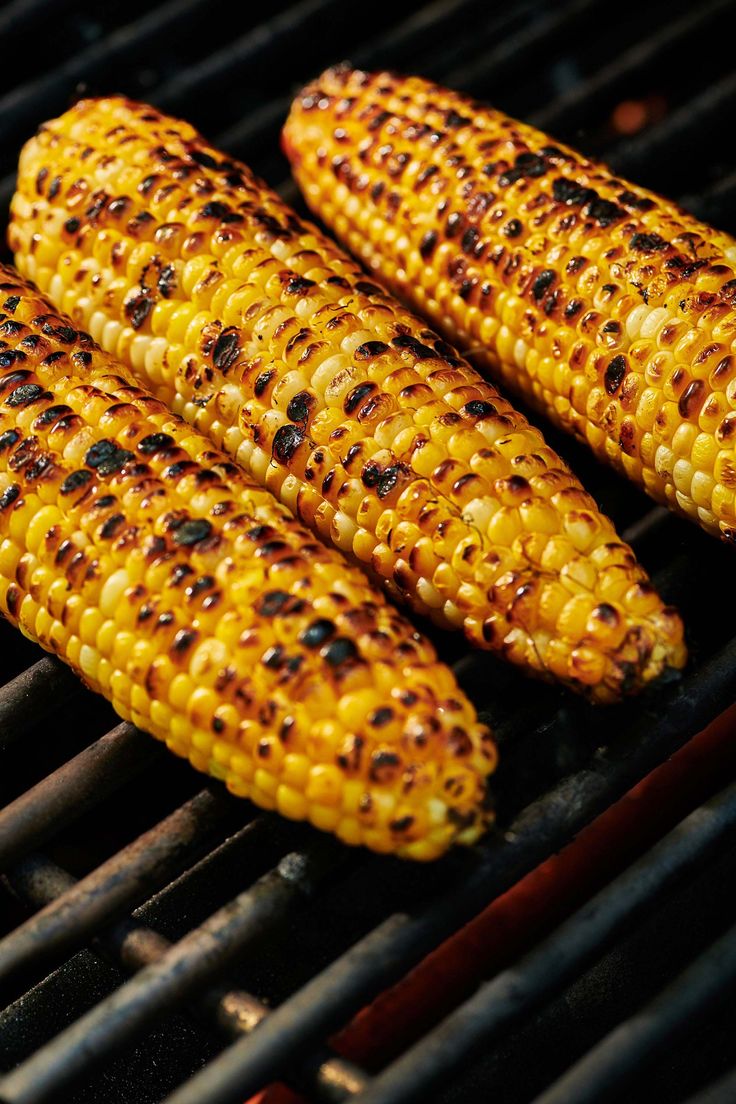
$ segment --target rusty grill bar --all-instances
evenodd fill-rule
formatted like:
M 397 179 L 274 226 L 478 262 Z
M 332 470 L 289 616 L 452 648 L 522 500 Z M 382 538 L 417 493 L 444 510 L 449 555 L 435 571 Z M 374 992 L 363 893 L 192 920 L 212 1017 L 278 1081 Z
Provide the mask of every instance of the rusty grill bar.
M 453 1100 L 441 1087 L 518 1033 L 672 895 L 728 856 L 736 829 L 736 791 L 732 786 L 708 801 L 509 968 L 495 975 L 394 1060 L 368 1072 L 329 1049 L 329 1035 L 491 902 L 566 843 L 736 699 L 736 595 L 725 591 L 734 553 L 660 509 L 588 458 L 582 447 L 548 433 L 623 531 L 665 595 L 683 610 L 694 660 L 683 678 L 634 703 L 597 713 L 553 687 L 535 687 L 453 638 L 437 637 L 438 648 L 501 739 L 503 758 L 497 781 L 500 830 L 472 852 L 452 855 L 429 870 L 350 851 L 306 828 L 259 813 L 169 758 L 159 746 L 89 698 L 65 669 L 0 627 L 0 862 L 10 920 L 0 919 L 0 1023 L 0 1104 L 133 1100 L 191 1104 L 238 1101 L 282 1077 L 315 1102 Z M 124 8 L 56 0 L 15 0 L 0 15 L 8 71 L 0 80 L 0 194 L 7 201 L 19 144 L 43 118 L 63 110 L 82 83 L 102 92 L 120 88 L 191 120 L 299 202 L 276 143 L 293 88 L 325 65 L 349 55 L 357 64 L 409 69 L 466 89 L 601 155 L 640 181 L 683 196 L 697 214 L 736 229 L 736 159 L 711 136 L 734 102 L 734 86 L 722 24 L 735 10 L 732 0 L 644 5 L 622 0 L 612 21 L 608 7 L 592 0 L 487 7 L 478 0 L 439 0 L 422 7 L 375 0 L 360 39 L 351 6 L 328 0 L 275 3 L 262 24 L 248 14 L 235 26 L 224 0 L 173 0 L 153 8 L 134 0 Z M 735 917 L 724 900 L 722 923 L 646 1001 L 631 1000 L 615 1024 L 519 1100 L 597 1102 L 630 1087 L 674 1040 L 709 1022 L 736 974 Z M 669 100 L 668 113 L 633 137 L 615 134 L 610 116 L 620 99 L 644 100 L 655 93 Z M 703 1070 L 691 1104 L 733 1099 L 733 1073 L 705 1089 Z M 681 66 L 706 46 L 710 67 L 696 78 Z M 137 1081 L 115 1055 L 139 1055 Z M 39 38 L 37 58 L 20 45 Z M 65 54 L 54 57 L 55 28 Z

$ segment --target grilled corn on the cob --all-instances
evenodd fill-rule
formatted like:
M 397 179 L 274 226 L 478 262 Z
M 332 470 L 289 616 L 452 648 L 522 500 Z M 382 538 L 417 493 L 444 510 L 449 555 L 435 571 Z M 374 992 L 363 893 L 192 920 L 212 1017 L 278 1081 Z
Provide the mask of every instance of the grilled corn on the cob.
M 373 568 L 393 593 L 445 624 L 463 626 L 469 638 L 538 673 L 551 675 L 605 702 L 684 662 L 681 622 L 658 598 L 632 553 L 542 436 L 423 323 L 392 300 L 315 228 L 302 224 L 283 202 L 245 169 L 208 146 L 191 127 L 123 99 L 85 101 L 42 129 L 24 148 L 10 234 L 18 265 L 111 352 L 127 362 L 162 398 L 228 450 L 313 529 Z
M 70 664 L 126 718 L 164 740 L 172 750 L 259 805 L 336 833 L 343 841 L 418 859 L 433 859 L 452 842 L 473 842 L 490 819 L 484 780 L 494 767 L 495 746 L 448 669 L 437 661 L 432 647 L 342 558 L 316 541 L 264 490 L 255 486 L 209 441 L 120 374 L 120 366 L 10 270 L 0 267 L 0 611 L 32 638 Z
M 284 132 L 285 147 L 308 202 L 363 261 L 380 272 L 392 288 L 434 320 L 445 334 L 473 352 L 479 362 L 661 501 L 727 539 L 736 540 L 736 242 L 701 223 L 666 200 L 626 182 L 531 127 L 421 79 L 331 69 L 296 100 Z

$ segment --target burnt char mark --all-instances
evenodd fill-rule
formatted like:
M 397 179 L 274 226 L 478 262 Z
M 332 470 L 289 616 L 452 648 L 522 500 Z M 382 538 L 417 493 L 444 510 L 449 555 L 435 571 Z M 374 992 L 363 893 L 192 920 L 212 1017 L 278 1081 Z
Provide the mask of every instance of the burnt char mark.
M 358 658 L 358 651 L 356 646 L 352 640 L 346 637 L 337 637 L 321 650 L 320 654 L 330 666 L 337 667 L 348 661 Z
M 173 540 L 175 544 L 181 547 L 189 547 L 197 544 L 205 540 L 210 537 L 213 531 L 211 523 L 205 519 L 190 519 L 184 521 L 176 527 L 173 533 Z
M 47 392 L 38 384 L 26 384 L 15 388 L 5 399 L 6 405 L 13 407 L 27 406 L 43 397 L 54 398 L 51 394 Z
M 134 458 L 133 453 L 118 446 L 113 440 L 105 439 L 94 444 L 88 451 L 85 457 L 86 465 L 96 470 L 98 474 L 104 476 L 112 474 L 118 471 L 127 463 Z
M 295 425 L 288 424 L 280 426 L 274 436 L 272 451 L 272 456 L 282 464 L 288 464 L 293 458 L 299 448 L 306 440 L 304 432 Z
M 554 270 L 548 269 L 541 272 L 536 278 L 532 286 L 532 297 L 538 302 L 543 298 L 555 279 L 556 274 Z
M 463 406 L 463 413 L 475 418 L 479 419 L 491 416 L 497 414 L 497 408 L 490 402 L 483 400 L 472 400 Z
M 435 230 L 428 230 L 423 236 L 419 245 L 419 252 L 421 257 L 425 260 L 429 260 L 435 251 L 438 241 L 438 236 Z
M 176 656 L 181 657 L 191 649 L 198 637 L 198 631 L 191 629 L 182 629 L 177 632 L 172 643 L 171 648 L 172 653 Z
M 14 428 L 12 428 L 0 434 L 0 453 L 4 452 L 18 442 L 21 436 L 20 431 Z
M 655 233 L 635 233 L 631 238 L 629 243 L 631 248 L 637 251 L 646 253 L 662 251 L 668 247 L 669 243 L 664 240 L 661 236 Z
M 125 303 L 125 314 L 131 325 L 134 330 L 138 330 L 142 327 L 149 315 L 154 305 L 153 301 L 149 296 L 148 289 L 142 289 Z
M 62 483 L 60 489 L 60 493 L 65 496 L 70 494 L 85 487 L 93 478 L 92 473 L 86 469 L 80 469 L 69 474 Z
M 0 513 L 5 511 L 20 497 L 21 489 L 18 484 L 12 483 L 6 487 L 5 491 L 0 496 Z
M 611 361 L 607 367 L 605 372 L 604 381 L 605 389 L 609 395 L 614 395 L 622 384 L 627 371 L 626 358 L 622 355 L 617 355 Z
M 287 417 L 294 423 L 304 424 L 308 421 L 311 407 L 315 404 L 315 397 L 307 391 L 300 391 L 292 397 L 287 406 Z
M 169 263 L 163 266 L 160 270 L 156 286 L 161 295 L 167 299 L 171 296 L 176 287 L 176 271 L 173 265 Z
M 168 434 L 160 432 L 148 435 L 140 440 L 137 446 L 139 452 L 145 455 L 151 455 L 163 448 L 167 448 L 175 444 L 174 439 Z
M 437 357 L 436 351 L 408 334 L 401 334 L 391 340 L 392 345 L 397 348 L 409 350 L 417 359 L 427 359 Z
M 240 335 L 238 329 L 234 327 L 227 327 L 218 337 L 213 350 L 213 363 L 220 371 L 227 372 L 237 359 L 240 352 Z
M 312 649 L 320 648 L 336 634 L 336 628 L 333 622 L 324 618 L 320 618 L 311 623 L 300 635 L 299 640 L 305 647 Z
M 289 278 L 285 288 L 286 294 L 303 295 L 311 288 L 315 286 L 315 282 L 302 276 L 295 274 Z
M 262 373 L 256 378 L 254 386 L 254 395 L 259 398 L 261 397 L 276 374 L 274 369 L 268 369 Z
M 344 410 L 346 414 L 352 415 L 355 411 L 367 397 L 377 390 L 377 384 L 370 382 L 366 382 L 358 385 L 350 391 L 344 402 Z
M 387 351 L 389 346 L 380 341 L 369 341 L 357 347 L 354 353 L 354 359 L 357 361 L 364 361 L 381 355 Z

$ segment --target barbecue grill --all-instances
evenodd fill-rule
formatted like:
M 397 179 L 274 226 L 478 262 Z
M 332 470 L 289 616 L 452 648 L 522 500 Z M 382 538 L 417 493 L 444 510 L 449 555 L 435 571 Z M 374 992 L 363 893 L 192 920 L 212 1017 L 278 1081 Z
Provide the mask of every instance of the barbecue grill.
M 0 1103 L 228 1104 L 265 1090 L 267 1104 L 307 1101 L 462 1102 L 496 1096 L 507 1104 L 625 1100 L 710 1104 L 736 1100 L 733 991 L 736 974 L 736 913 L 727 891 L 736 870 L 736 752 L 729 737 L 736 718 L 736 595 L 729 583 L 734 551 L 670 515 L 545 425 L 548 439 L 570 462 L 686 622 L 692 659 L 684 675 L 625 705 L 598 711 L 558 688 L 536 685 L 455 637 L 433 632 L 437 646 L 498 736 L 503 760 L 494 782 L 499 827 L 476 848 L 423 867 L 349 850 L 314 831 L 255 811 L 115 717 L 58 663 L 0 624 L 0 1004 Z M 277 140 L 295 87 L 335 60 L 415 71 L 493 102 L 600 157 L 639 182 L 677 196 L 699 216 L 736 231 L 736 159 L 711 137 L 736 101 L 728 24 L 733 2 L 602 5 L 591 0 L 490 6 L 475 0 L 439 0 L 424 7 L 375 1 L 358 22 L 352 6 L 332 0 L 272 3 L 267 19 L 217 0 L 96 5 L 58 0 L 15 0 L 0 12 L 3 71 L 0 81 L 0 190 L 7 203 L 20 144 L 43 119 L 62 112 L 79 91 L 122 91 L 189 118 L 220 146 L 248 162 L 298 205 Z

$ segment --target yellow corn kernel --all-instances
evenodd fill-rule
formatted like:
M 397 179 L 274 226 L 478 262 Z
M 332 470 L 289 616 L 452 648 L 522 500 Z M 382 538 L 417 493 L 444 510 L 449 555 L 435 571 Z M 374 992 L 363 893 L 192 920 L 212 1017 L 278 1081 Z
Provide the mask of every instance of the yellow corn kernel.
M 640 620 L 627 607 L 622 616 L 650 645 L 636 658 L 584 636 L 585 625 L 532 597 L 525 584 L 542 568 L 564 583 L 572 599 L 584 585 L 601 602 L 594 551 L 613 539 L 613 529 L 535 428 L 421 321 L 383 293 L 329 239 L 299 222 L 282 201 L 241 167 L 242 185 L 207 165 L 217 155 L 189 126 L 123 99 L 85 100 L 45 127 L 25 148 L 9 236 L 19 264 L 35 268 L 30 241 L 46 219 L 67 219 L 65 186 L 50 195 L 42 170 L 63 182 L 92 184 L 104 166 L 108 186 L 128 201 L 130 217 L 147 209 L 146 231 L 126 230 L 122 245 L 100 248 L 98 237 L 121 227 L 104 209 L 92 221 L 80 210 L 74 251 L 63 260 L 48 256 L 43 286 L 63 299 L 82 266 L 94 260 L 98 281 L 86 281 L 75 306 L 79 317 L 142 381 L 246 464 L 252 476 L 307 522 L 319 536 L 371 566 L 389 592 L 445 626 L 462 626 L 472 642 L 495 649 L 536 675 L 555 671 L 544 655 L 562 623 L 576 629 L 560 642 L 567 662 L 556 665 L 557 676 L 595 700 L 610 701 L 685 662 L 683 643 L 664 632 L 654 612 Z M 467 301 L 448 277 L 429 285 L 435 266 L 455 259 L 459 245 L 436 228 L 433 192 L 413 188 L 407 214 L 430 202 L 415 225 L 435 235 L 436 256 L 412 256 L 414 228 L 383 228 L 386 253 L 406 252 L 404 268 L 426 309 L 465 320 L 456 335 L 465 348 L 487 339 L 493 357 L 530 376 L 540 397 L 559 387 L 582 432 L 590 390 L 603 418 L 611 407 L 614 381 L 624 408 L 611 419 L 627 448 L 644 391 L 637 380 L 618 379 L 620 365 L 609 363 L 625 344 L 624 331 L 604 328 L 605 297 L 596 284 L 606 244 L 601 232 L 580 243 L 588 268 L 568 274 L 576 295 L 596 303 L 595 311 L 572 312 L 556 327 L 553 277 L 567 259 L 559 226 L 552 235 L 557 253 L 502 286 L 501 266 L 482 278 Z M 198 664 L 205 637 L 230 650 L 240 638 L 232 624 L 202 632 L 186 662 L 197 684 L 216 691 L 224 662 Z M 331 184 L 326 218 L 339 211 L 346 233 L 364 209 L 343 182 L 314 165 L 311 145 L 299 166 Z M 120 628 L 133 632 L 140 609 L 133 576 L 103 585 L 105 613 L 114 603 Z M 227 583 L 239 609 L 265 581 L 263 561 L 242 556 L 240 573 Z M 643 311 L 632 332 L 645 367 L 667 322 Z M 524 216 L 519 240 L 495 228 L 505 249 L 546 249 L 546 230 L 530 229 Z M 367 688 L 386 677 L 356 665 L 344 674 L 342 695 Z M 146 206 L 140 185 L 152 173 L 169 190 L 166 209 Z M 334 715 L 335 693 L 326 685 L 309 689 L 310 707 L 318 717 Z M 169 571 L 166 560 L 154 560 L 140 575 L 146 588 L 163 588 Z M 215 493 L 190 481 L 189 508 L 208 510 Z M 600 650 L 601 663 L 571 664 L 572 653 L 582 646 Z M 358 237 L 378 263 L 380 250 L 370 225 L 362 223 Z M 296 146 L 312 122 L 296 113 L 287 137 Z M 662 349 L 661 373 L 674 371 L 684 333 L 676 350 Z M 284 557 L 279 583 L 287 589 L 301 574 Z M 155 256 L 169 261 L 155 282 L 148 278 Z M 80 463 L 90 443 L 81 435 L 71 448 Z M 288 653 L 296 634 L 274 633 L 276 643 Z M 382 258 L 382 275 L 400 280 L 389 255 Z M 175 168 L 180 160 L 198 165 L 190 180 Z M 645 578 L 641 568 L 629 561 L 630 585 Z M 656 443 L 669 443 L 678 425 L 672 420 Z M 677 438 L 678 450 L 696 441 L 690 430 Z M 384 168 L 370 159 L 361 172 L 380 175 Z M 115 165 L 109 166 L 110 131 L 115 130 Z M 679 468 L 677 491 L 694 480 Z M 333 92 L 327 91 L 325 117 L 333 114 Z M 547 312 L 531 326 L 533 304 Z M 487 310 L 479 301 L 481 283 L 488 288 Z M 448 196 L 463 184 L 448 177 Z M 474 249 L 462 263 L 478 268 Z M 165 222 L 174 208 L 180 227 Z M 697 484 L 699 502 L 705 502 L 705 484 Z M 650 432 L 659 433 L 657 409 Z

